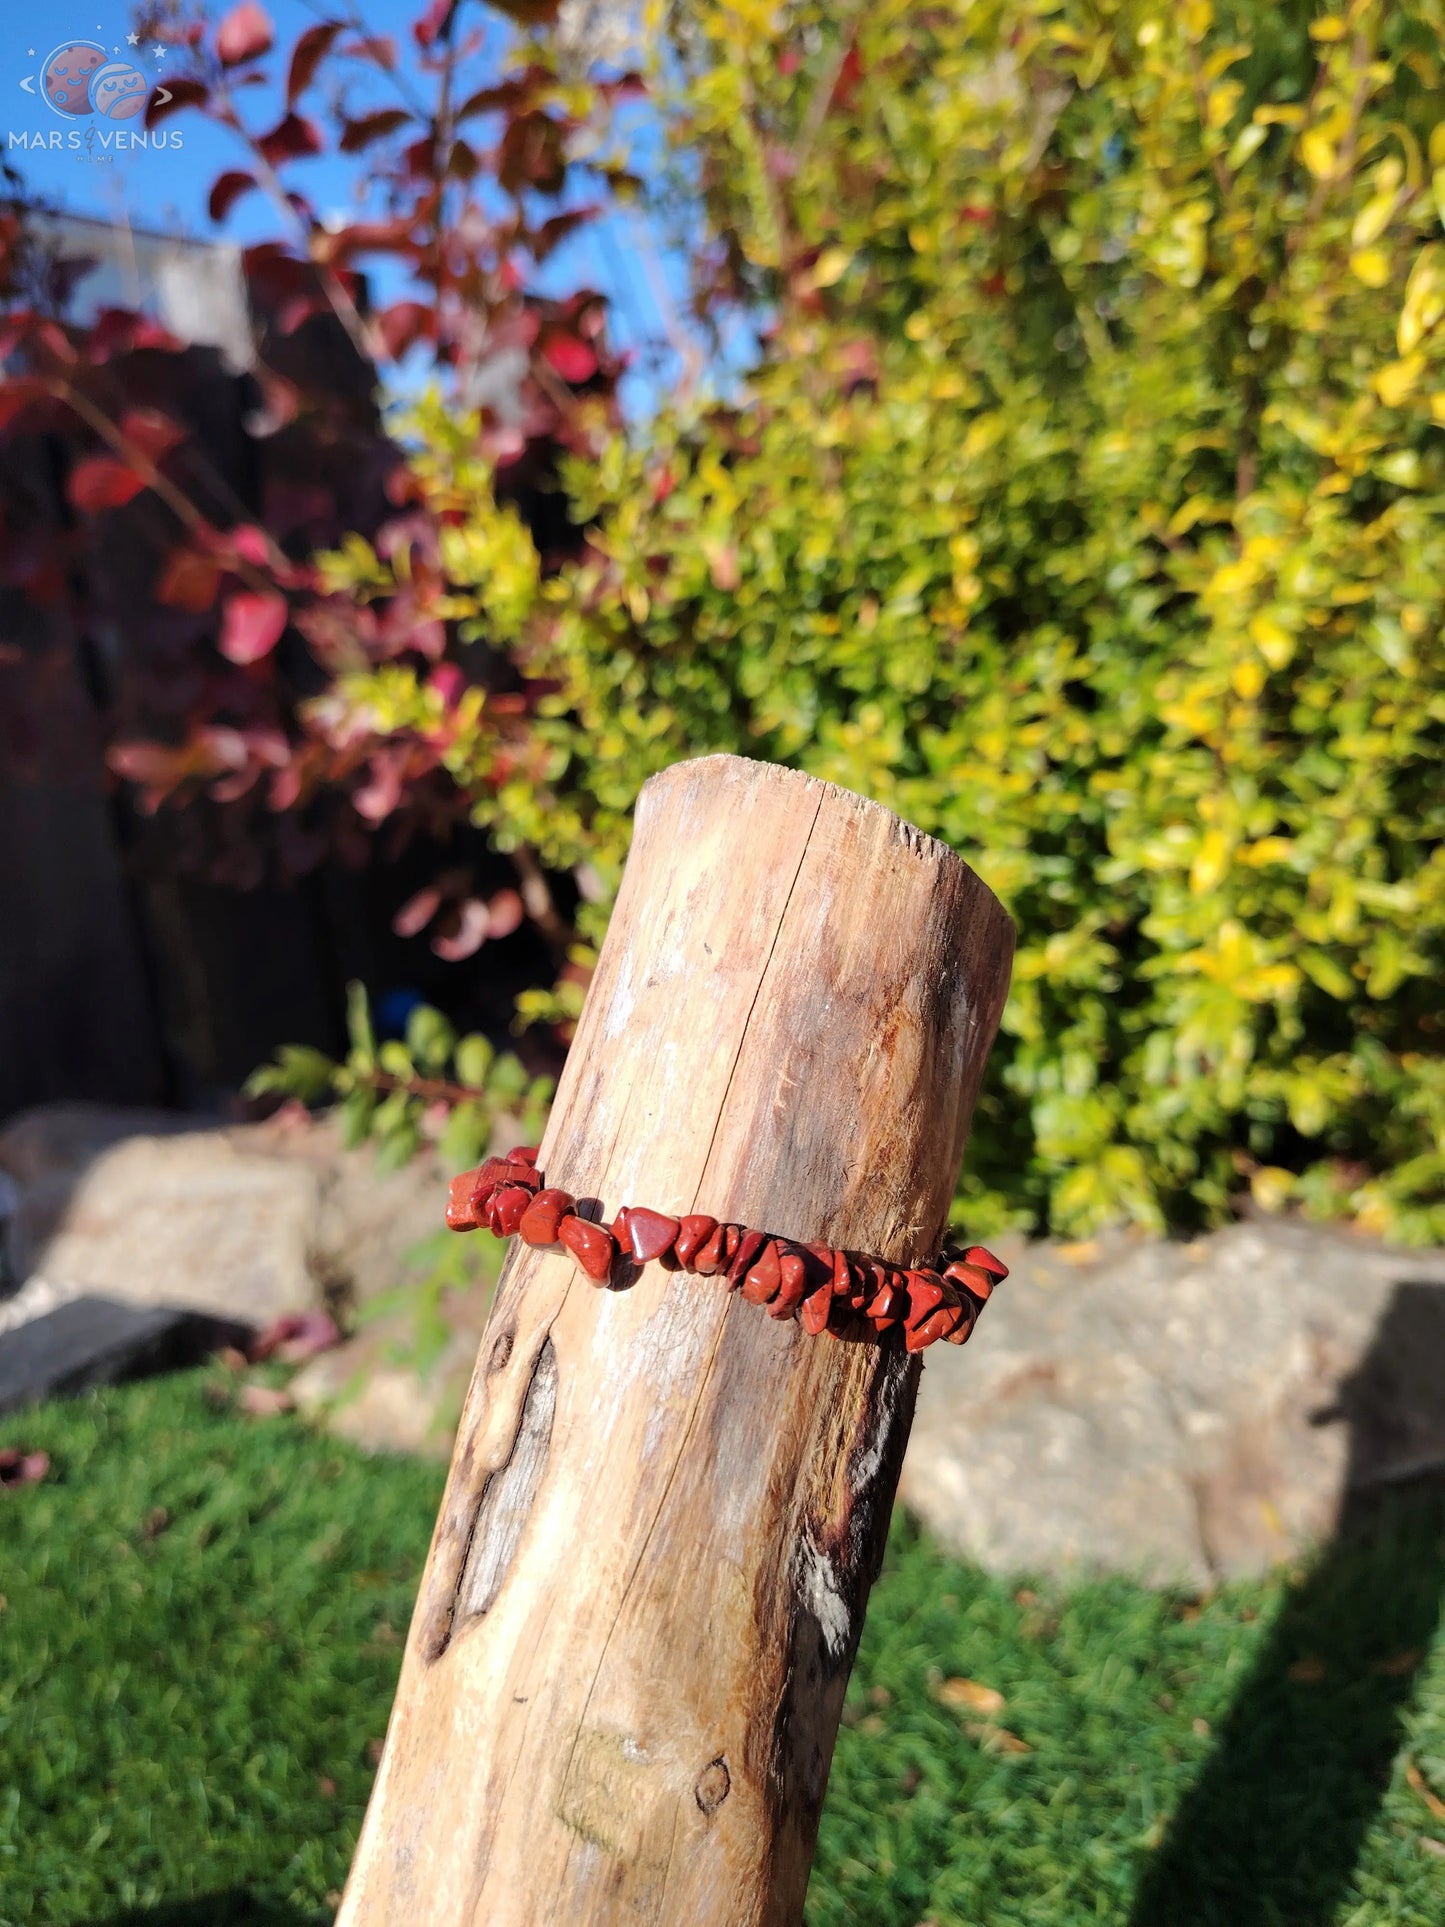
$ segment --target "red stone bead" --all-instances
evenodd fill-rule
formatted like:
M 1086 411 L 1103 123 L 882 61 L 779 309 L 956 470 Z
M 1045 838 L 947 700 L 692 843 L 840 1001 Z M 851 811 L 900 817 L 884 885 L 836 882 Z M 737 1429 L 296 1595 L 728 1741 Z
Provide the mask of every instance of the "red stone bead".
M 479 1228 L 483 1220 L 477 1208 L 477 1195 L 481 1173 L 477 1169 L 457 1175 L 449 1181 L 445 1223 L 453 1230 L 464 1231 Z
M 535 1166 L 539 1150 L 537 1146 L 514 1147 L 507 1155 L 510 1160 L 519 1161 Z
M 963 1261 L 956 1261 L 945 1267 L 944 1277 L 966 1290 L 981 1304 L 987 1302 L 994 1287 L 994 1279 L 980 1267 Z
M 557 1188 L 546 1188 L 537 1192 L 525 1210 L 518 1224 L 518 1233 L 527 1244 L 540 1247 L 557 1243 L 559 1226 L 563 1217 L 574 1210 L 576 1201 L 571 1194 Z
M 781 1284 L 780 1253 L 776 1240 L 766 1240 L 755 1261 L 746 1274 L 741 1289 L 741 1295 L 748 1303 L 765 1304 L 776 1296 Z
M 632 1208 L 624 1205 L 617 1210 L 609 1227 L 620 1248 L 626 1250 L 629 1244 L 627 1232 L 627 1227 Z
M 853 1287 L 846 1301 L 852 1310 L 863 1311 L 890 1284 L 889 1269 L 882 1261 L 865 1254 L 850 1254 L 850 1271 Z
M 532 1193 L 522 1186 L 509 1183 L 500 1187 L 493 1196 L 489 1209 L 489 1221 L 497 1236 L 509 1237 L 517 1231 L 521 1220 L 532 1200 Z
M 692 1214 L 683 1217 L 675 1243 L 675 1253 L 684 1269 L 691 1269 L 696 1255 L 718 1227 L 718 1220 L 705 1214 Z
M 905 1349 L 915 1354 L 940 1339 L 948 1336 L 951 1329 L 951 1311 L 947 1308 L 938 1308 L 917 1323 L 908 1325 L 905 1337 Z
M 819 1336 L 828 1325 L 833 1302 L 831 1285 L 825 1285 L 815 1291 L 803 1301 L 800 1311 L 800 1320 L 804 1328 L 810 1335 Z
M 779 1319 L 792 1316 L 809 1293 L 811 1285 L 807 1261 L 804 1254 L 796 1248 L 781 1247 L 779 1257 L 780 1286 L 777 1295 L 768 1305 L 769 1315 Z
M 945 1301 L 944 1281 L 936 1274 L 918 1270 L 909 1270 L 905 1275 L 908 1307 L 904 1320 L 910 1332 L 923 1324 Z
M 607 1282 L 617 1251 L 617 1245 L 612 1233 L 605 1227 L 573 1215 L 562 1218 L 558 1232 L 559 1240 L 574 1256 L 587 1275 L 599 1283 Z
M 958 1321 L 953 1330 L 947 1334 L 947 1342 L 960 1345 L 966 1343 L 971 1335 L 977 1321 L 977 1308 L 965 1297 L 961 1303 Z
M 964 1255 L 964 1262 L 976 1266 L 991 1274 L 995 1282 L 1001 1282 L 1009 1276 L 1009 1269 L 1002 1261 L 984 1247 L 975 1246 L 968 1249 Z
M 841 1249 L 835 1249 L 832 1255 L 833 1265 L 831 1289 L 834 1294 L 841 1297 L 851 1297 L 855 1288 L 849 1254 Z
M 699 1249 L 695 1257 L 692 1268 L 699 1275 L 712 1276 L 722 1269 L 724 1263 L 725 1227 L 718 1225 Z
M 633 1257 L 640 1263 L 645 1263 L 660 1257 L 671 1248 L 680 1228 L 679 1220 L 656 1212 L 644 1207 L 633 1206 L 628 1208 L 627 1237 Z
M 875 1328 L 882 1329 L 900 1320 L 907 1311 L 908 1303 L 906 1291 L 890 1281 L 872 1298 L 864 1308 L 866 1315 Z
M 725 1224 L 724 1228 L 724 1243 L 721 1269 L 729 1270 L 736 1257 L 745 1233 L 744 1227 L 736 1224 Z
M 727 1283 L 729 1290 L 736 1290 L 741 1286 L 748 1271 L 768 1241 L 765 1233 L 744 1228 L 736 1251 L 727 1268 Z

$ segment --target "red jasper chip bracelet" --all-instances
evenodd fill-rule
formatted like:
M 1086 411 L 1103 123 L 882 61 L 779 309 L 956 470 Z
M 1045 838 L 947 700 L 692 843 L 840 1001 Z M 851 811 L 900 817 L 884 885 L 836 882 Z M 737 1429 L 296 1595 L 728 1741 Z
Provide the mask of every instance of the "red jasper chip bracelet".
M 727 1287 L 779 1319 L 797 1315 L 807 1332 L 855 1338 L 902 1328 L 906 1350 L 917 1353 L 941 1338 L 957 1345 L 966 1342 L 995 1284 L 1008 1276 L 1007 1266 L 980 1245 L 956 1257 L 946 1252 L 934 1267 L 905 1268 L 871 1256 L 773 1236 L 699 1213 L 677 1218 L 639 1206 L 623 1206 L 610 1226 L 579 1217 L 573 1195 L 546 1185 L 536 1167 L 536 1147 L 524 1147 L 456 1177 L 450 1183 L 446 1223 L 458 1232 L 485 1227 L 498 1237 L 518 1235 L 531 1246 L 563 1245 L 595 1284 L 607 1285 L 619 1254 L 641 1264 L 657 1260 L 667 1269 L 725 1278 Z

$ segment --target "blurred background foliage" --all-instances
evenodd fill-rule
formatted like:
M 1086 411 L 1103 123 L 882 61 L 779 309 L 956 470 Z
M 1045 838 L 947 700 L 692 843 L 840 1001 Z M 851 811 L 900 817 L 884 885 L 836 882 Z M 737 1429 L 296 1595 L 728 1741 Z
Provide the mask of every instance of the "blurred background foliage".
M 1010 1227 L 1080 1236 L 1122 1219 L 1157 1229 L 1217 1221 L 1247 1188 L 1260 1209 L 1298 1205 L 1407 1242 L 1445 1238 L 1445 1069 L 1440 1052 L 1445 879 L 1440 630 L 1445 579 L 1445 9 L 1435 0 L 1360 0 L 1341 13 L 1297 5 L 882 0 L 869 8 L 688 1 L 650 16 L 651 90 L 672 144 L 668 192 L 705 216 L 692 256 L 696 315 L 746 311 L 760 331 L 758 363 L 735 395 L 684 382 L 641 428 L 596 421 L 561 466 L 579 551 L 546 567 L 515 508 L 499 504 L 477 421 L 430 399 L 406 432 L 418 494 L 442 530 L 432 609 L 458 643 L 484 636 L 517 664 L 531 697 L 525 730 L 478 687 L 450 697 L 426 663 L 400 658 L 338 674 L 309 714 L 338 741 L 428 745 L 500 851 L 523 847 L 578 885 L 575 930 L 563 977 L 520 998 L 524 1021 L 575 1018 L 627 849 L 630 808 L 645 778 L 679 757 L 726 750 L 788 763 L 876 798 L 965 854 L 1020 925 L 1014 985 L 957 1208 L 978 1236 Z M 375 612 L 416 591 L 403 545 L 383 556 L 359 537 L 325 560 L 327 590 Z

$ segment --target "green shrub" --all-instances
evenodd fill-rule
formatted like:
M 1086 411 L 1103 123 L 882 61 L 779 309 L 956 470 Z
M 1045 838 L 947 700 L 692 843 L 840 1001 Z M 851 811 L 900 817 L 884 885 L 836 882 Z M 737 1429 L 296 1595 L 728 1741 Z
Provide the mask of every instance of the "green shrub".
M 645 777 L 677 758 L 723 748 L 792 764 L 875 797 L 960 850 L 1007 902 L 1021 929 L 1013 992 L 976 1129 L 959 1210 L 982 1235 L 1007 1223 L 1081 1234 L 1120 1218 L 1154 1226 L 1216 1220 L 1246 1179 L 1266 1209 L 1292 1200 L 1408 1241 L 1445 1237 L 1445 1069 L 1439 1052 L 1445 879 L 1440 627 L 1445 580 L 1445 93 L 1438 0 L 1308 9 L 1031 0 L 926 7 L 886 0 L 848 14 L 822 6 L 694 5 L 673 19 L 676 130 L 733 286 L 775 317 L 761 360 L 737 406 L 682 400 L 566 477 L 592 550 L 550 580 L 535 567 L 516 519 L 496 509 L 468 427 L 423 410 L 429 490 L 458 517 L 445 615 L 506 636 L 531 674 L 559 680 L 522 753 L 481 703 L 449 720 L 448 764 L 501 845 L 524 840 L 595 882 L 583 929 L 595 941 L 625 853 L 629 807 Z M 437 728 L 435 692 L 394 665 L 329 693 L 334 712 L 386 735 Z M 574 986 L 523 1010 L 576 1009 Z

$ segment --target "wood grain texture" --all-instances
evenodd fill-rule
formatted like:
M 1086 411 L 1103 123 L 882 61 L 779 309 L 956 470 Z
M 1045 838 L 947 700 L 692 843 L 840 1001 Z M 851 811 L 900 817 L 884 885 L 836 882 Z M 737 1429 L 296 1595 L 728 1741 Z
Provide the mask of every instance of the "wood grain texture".
M 784 1927 L 799 1922 L 842 1699 L 887 1526 L 917 1388 L 918 1364 L 900 1346 L 811 1337 L 704 1280 L 648 1265 L 597 1291 L 564 1253 L 513 1246 L 478 1360 L 404 1658 L 396 1706 L 337 1927 L 530 1927 L 552 1922 Z M 936 1251 L 1008 981 L 1014 931 L 995 898 L 954 854 L 876 805 L 797 773 L 721 755 L 675 766 L 643 788 L 623 885 L 538 1162 L 596 1218 L 634 1201 L 679 1216 L 691 1210 L 911 1261 Z

